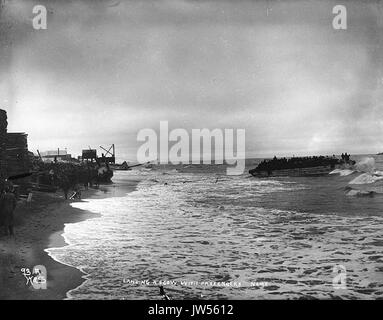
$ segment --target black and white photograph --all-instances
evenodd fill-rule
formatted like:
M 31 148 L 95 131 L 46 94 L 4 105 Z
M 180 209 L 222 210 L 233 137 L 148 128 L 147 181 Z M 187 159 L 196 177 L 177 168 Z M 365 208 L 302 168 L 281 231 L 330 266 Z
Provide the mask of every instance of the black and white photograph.
M 136 300 L 153 302 L 143 311 L 150 319 L 160 315 L 174 318 L 210 315 L 236 315 L 235 306 L 223 302 L 241 300 L 383 300 L 383 1 L 241 0 L 0 0 L 0 300 Z M 193 308 L 164 307 L 172 301 L 194 301 Z

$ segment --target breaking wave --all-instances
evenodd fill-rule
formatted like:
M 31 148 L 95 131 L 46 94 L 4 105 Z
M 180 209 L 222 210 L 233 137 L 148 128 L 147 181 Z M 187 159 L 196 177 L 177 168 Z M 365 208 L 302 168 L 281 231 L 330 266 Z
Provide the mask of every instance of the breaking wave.
M 355 188 L 348 187 L 348 191 L 347 195 L 352 196 L 372 196 L 375 194 L 383 193 L 383 172 L 376 169 L 375 161 L 374 158 L 368 157 L 358 162 L 355 166 L 357 172 L 362 173 L 349 182 L 348 184 L 353 186 Z
M 378 181 L 383 179 L 383 175 L 379 174 L 376 174 L 364 173 L 360 175 L 352 180 L 349 184 L 372 184 Z
M 375 164 L 375 159 L 371 157 L 368 157 L 364 158 L 355 164 L 356 170 L 359 172 L 363 172 L 372 174 L 374 173 L 376 169 Z
M 347 176 L 355 172 L 355 170 L 347 169 L 336 169 L 332 171 L 328 174 L 339 174 L 341 176 Z

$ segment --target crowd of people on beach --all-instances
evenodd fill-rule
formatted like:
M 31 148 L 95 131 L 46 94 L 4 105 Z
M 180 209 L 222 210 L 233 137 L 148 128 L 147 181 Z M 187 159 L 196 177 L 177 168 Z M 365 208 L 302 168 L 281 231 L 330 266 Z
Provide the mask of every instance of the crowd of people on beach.
M 49 186 L 60 189 L 64 192 L 65 199 L 72 198 L 79 198 L 81 195 L 81 188 L 87 189 L 90 187 L 99 187 L 99 177 L 97 168 L 83 164 L 63 163 L 52 163 L 48 164 L 44 163 L 45 164 L 40 164 L 39 171 L 41 173 L 34 178 L 38 183 L 40 185 L 49 187 Z M 72 196 L 68 195 L 71 189 L 73 192 Z
M 85 164 L 63 163 L 47 163 L 39 162 L 34 164 L 33 173 L 27 182 L 23 181 L 25 190 L 41 190 L 49 192 L 54 192 L 58 190 L 62 190 L 65 199 L 81 199 L 81 190 L 90 187 L 98 187 L 99 184 L 97 168 Z M 10 235 L 14 235 L 14 211 L 16 207 L 18 196 L 18 190 L 15 189 L 13 184 L 10 180 L 2 179 L 0 185 L 0 226 L 4 227 L 6 234 Z

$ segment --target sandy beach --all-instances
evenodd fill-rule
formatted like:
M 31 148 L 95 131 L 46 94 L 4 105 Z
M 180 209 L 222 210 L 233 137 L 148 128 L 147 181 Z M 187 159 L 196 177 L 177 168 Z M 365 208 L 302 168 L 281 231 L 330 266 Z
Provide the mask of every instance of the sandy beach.
M 75 200 L 65 200 L 62 193 L 49 193 L 35 192 L 31 204 L 19 202 L 15 212 L 15 238 L 10 238 L 4 234 L 3 227 L 0 232 L 0 300 L 50 300 L 65 299 L 67 292 L 84 282 L 83 273 L 77 269 L 60 263 L 51 258 L 44 250 L 48 248 L 66 246 L 63 235 L 65 224 L 78 222 L 99 216 L 93 213 L 74 208 L 69 204 Z M 26 279 L 21 272 L 21 268 L 27 268 L 31 269 L 37 265 L 43 265 L 48 269 L 47 290 L 36 290 L 30 284 L 26 285 Z M 118 196 L 134 190 L 137 182 L 132 181 L 131 185 L 118 188 L 114 185 L 103 186 L 98 189 L 89 189 L 82 192 L 82 199 Z

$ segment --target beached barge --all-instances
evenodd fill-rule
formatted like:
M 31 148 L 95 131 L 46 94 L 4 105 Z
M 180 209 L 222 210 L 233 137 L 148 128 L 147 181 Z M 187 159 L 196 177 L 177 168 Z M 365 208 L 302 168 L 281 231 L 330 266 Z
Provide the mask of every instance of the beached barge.
M 267 171 L 261 170 L 258 171 L 254 169 L 248 171 L 251 175 L 258 177 L 281 176 L 320 176 L 329 174 L 329 173 L 335 169 L 335 167 L 329 166 L 318 166 L 316 167 L 299 168 L 289 169 L 271 170 Z
M 341 159 L 339 159 L 334 156 L 330 157 L 326 156 L 312 157 L 295 157 L 287 159 L 288 158 L 274 158 L 270 160 L 263 160 L 256 168 L 249 170 L 250 174 L 256 177 L 290 176 L 322 176 L 328 174 L 335 169 L 340 168 L 349 168 L 356 163 L 350 159 L 348 154 L 342 154 Z

